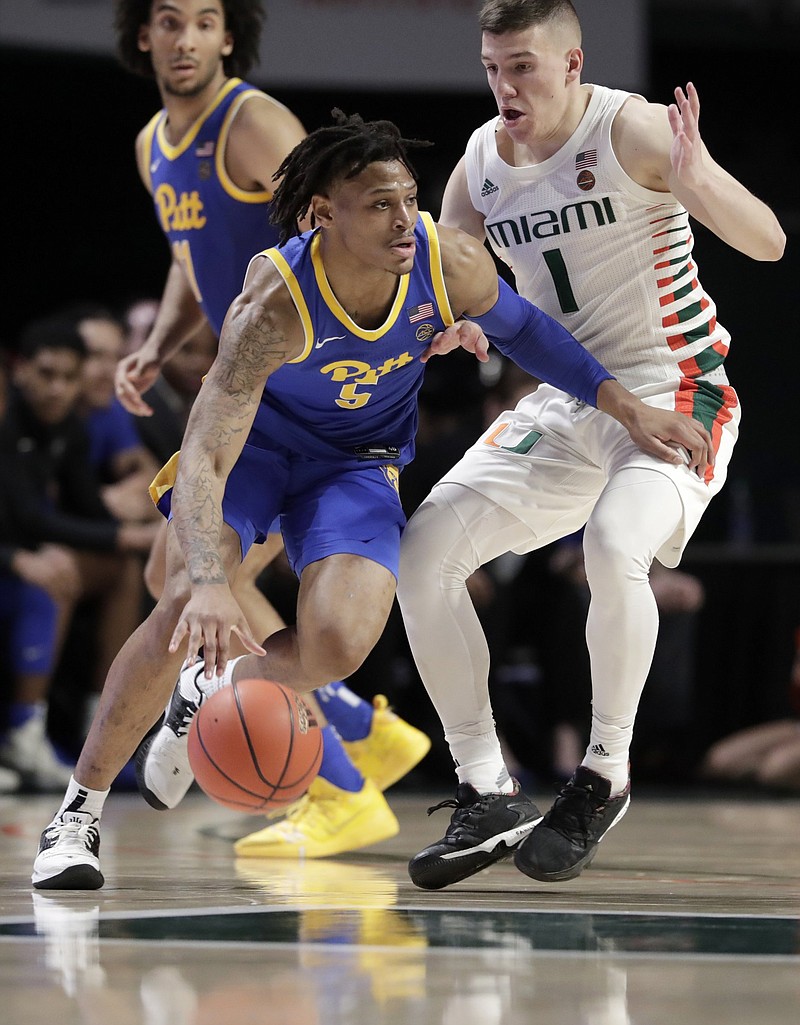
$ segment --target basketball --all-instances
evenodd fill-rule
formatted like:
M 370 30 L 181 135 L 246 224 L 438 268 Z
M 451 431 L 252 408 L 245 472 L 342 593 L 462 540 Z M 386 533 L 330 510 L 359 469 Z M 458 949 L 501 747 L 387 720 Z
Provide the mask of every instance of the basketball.
M 256 814 L 285 808 L 305 793 L 317 774 L 322 758 L 323 740 L 321 730 L 313 714 L 300 695 L 276 682 L 260 679 L 245 679 L 224 687 L 203 702 L 191 725 L 188 737 L 188 757 L 197 783 L 207 796 L 223 806 L 242 812 Z

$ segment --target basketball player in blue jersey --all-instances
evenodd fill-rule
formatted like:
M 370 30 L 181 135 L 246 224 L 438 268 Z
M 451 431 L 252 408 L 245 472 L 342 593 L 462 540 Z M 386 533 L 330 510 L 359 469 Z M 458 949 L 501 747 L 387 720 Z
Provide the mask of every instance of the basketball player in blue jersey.
M 700 102 L 693 86 L 675 89 L 675 103 L 665 106 L 632 94 L 581 81 L 583 58 L 580 23 L 570 0 L 484 0 L 480 14 L 483 62 L 498 114 L 473 133 L 444 193 L 441 221 L 488 242 L 513 271 L 517 288 L 563 324 L 626 386 L 651 406 L 678 412 L 712 432 L 715 459 L 707 469 L 653 459 L 634 445 L 619 425 L 574 402 L 574 391 L 543 386 L 503 413 L 421 504 L 404 533 L 399 599 L 416 664 L 439 715 L 457 768 L 458 785 L 447 833 L 413 857 L 408 869 L 415 884 L 432 890 L 462 880 L 511 852 L 520 871 L 540 881 L 572 880 L 592 861 L 604 836 L 625 814 L 630 802 L 629 753 L 638 703 L 648 674 L 658 633 L 658 611 L 648 576 L 654 559 L 674 568 L 709 502 L 722 486 L 738 432 L 740 402 L 723 368 L 730 340 L 697 271 L 690 214 L 740 253 L 761 262 L 781 259 L 786 238 L 774 213 L 710 157 L 698 129 Z M 590 741 L 580 763 L 541 822 L 524 830 L 505 807 L 514 789 L 496 735 L 488 687 L 489 651 L 466 592 L 466 578 L 479 566 L 509 551 L 528 553 L 583 528 L 584 563 L 592 596 L 585 628 L 593 676 Z
M 278 232 L 269 220 L 274 174 L 284 157 L 306 134 L 290 110 L 242 80 L 257 58 L 263 13 L 260 1 L 246 0 L 120 0 L 116 4 L 117 49 L 126 68 L 156 80 L 163 105 L 136 138 L 136 158 L 141 178 L 153 198 L 156 218 L 168 241 L 172 260 L 155 324 L 142 348 L 121 363 L 116 376 L 117 394 L 130 411 L 146 417 L 151 411 L 141 395 L 154 381 L 164 360 L 208 322 L 218 337 L 228 307 L 239 292 L 252 254 L 277 242 Z M 324 734 L 324 762 L 305 802 L 291 811 L 295 843 L 265 835 L 271 850 L 279 842 L 283 856 L 319 856 L 349 851 L 393 836 L 399 827 L 382 791 L 408 773 L 428 752 L 430 739 L 391 712 L 383 695 L 376 696 L 374 708 L 338 681 L 322 690 L 314 706 Z M 156 809 L 173 808 L 188 790 L 193 778 L 185 751 L 176 763 L 170 742 L 184 737 L 203 696 L 195 685 L 196 669 L 182 678 L 157 730 L 143 741 L 136 758 L 138 784 L 144 798 Z M 284 625 L 256 585 L 257 574 L 283 550 L 280 533 L 271 533 L 265 543 L 253 546 L 236 580 L 236 593 L 256 633 L 263 638 Z M 166 528 L 152 555 L 163 560 Z
M 493 261 L 481 243 L 457 229 L 439 229 L 417 206 L 416 184 L 405 141 L 391 122 L 367 122 L 338 113 L 336 124 L 313 132 L 281 164 L 272 217 L 281 228 L 283 244 L 253 257 L 241 292 L 225 317 L 217 358 L 192 409 L 179 460 L 172 460 L 153 484 L 154 499 L 170 517 L 165 591 L 153 612 L 126 643 L 108 675 L 100 706 L 61 807 L 43 834 L 32 880 L 40 888 L 93 888 L 103 885 L 98 859 L 100 814 L 111 783 L 162 706 L 183 658 L 193 665 L 201 649 L 206 659 L 198 681 L 207 695 L 243 676 L 268 678 L 305 692 L 355 672 L 384 629 L 395 592 L 403 514 L 398 492 L 399 470 L 413 457 L 418 393 L 432 337 L 449 332 L 485 358 L 486 335 L 527 371 L 612 414 L 645 450 L 670 461 L 679 458 L 671 443 L 686 449 L 694 466 L 704 472 L 711 441 L 703 427 L 676 413 L 648 407 L 625 390 L 568 332 L 498 280 Z M 287 553 L 299 582 L 296 624 L 258 642 L 229 584 L 249 546 L 263 537 L 279 514 Z M 536 808 L 519 792 L 514 799 L 521 821 L 536 821 Z M 230 659 L 233 636 L 251 653 Z M 308 214 L 314 229 L 296 237 L 296 225 Z

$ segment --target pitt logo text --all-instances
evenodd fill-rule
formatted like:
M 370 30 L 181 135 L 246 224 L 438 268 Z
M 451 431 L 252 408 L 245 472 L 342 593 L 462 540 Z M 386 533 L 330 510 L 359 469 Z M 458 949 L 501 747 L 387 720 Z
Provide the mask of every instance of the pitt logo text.
M 359 391 L 357 388 L 377 385 L 382 376 L 413 362 L 414 358 L 407 352 L 395 358 L 385 360 L 380 366 L 373 368 L 367 363 L 355 360 L 344 360 L 330 363 L 321 368 L 321 373 L 330 375 L 332 382 L 344 384 L 334 402 L 340 407 L 353 409 L 363 407 L 369 400 L 372 393 L 368 391 Z
M 154 198 L 163 232 L 180 231 L 203 228 L 206 223 L 206 218 L 203 213 L 203 205 L 197 190 L 190 193 L 182 192 L 179 199 L 174 189 L 168 184 L 160 184 L 155 193 Z

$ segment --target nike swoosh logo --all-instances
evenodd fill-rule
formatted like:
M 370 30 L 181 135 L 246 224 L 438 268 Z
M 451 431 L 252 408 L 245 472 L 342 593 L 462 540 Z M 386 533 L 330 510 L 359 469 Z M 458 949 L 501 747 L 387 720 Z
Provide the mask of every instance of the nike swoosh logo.
M 348 336 L 344 335 L 342 336 L 330 336 L 323 339 L 318 339 L 315 345 L 315 348 L 321 348 L 325 344 L 330 341 L 335 340 L 343 340 Z
M 157 171 L 161 161 L 160 158 L 153 162 L 150 166 L 150 173 L 153 174 Z

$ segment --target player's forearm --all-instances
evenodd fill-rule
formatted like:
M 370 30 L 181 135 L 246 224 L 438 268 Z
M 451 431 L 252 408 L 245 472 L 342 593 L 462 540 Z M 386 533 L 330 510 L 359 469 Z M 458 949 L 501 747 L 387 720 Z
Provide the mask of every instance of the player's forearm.
M 184 459 L 187 454 L 182 451 L 179 474 L 175 484 L 171 506 L 174 527 L 184 558 L 191 586 L 226 582 L 223 562 L 219 548 L 223 520 L 222 511 L 222 496 L 224 492 L 224 481 L 220 481 L 210 460 Z
M 226 579 L 219 549 L 223 520 L 222 502 L 228 477 L 242 451 L 258 406 L 259 390 L 242 391 L 236 387 L 235 366 L 223 355 L 222 360 L 213 367 L 191 411 L 182 445 L 172 502 L 173 520 L 192 584 L 221 583 Z
M 689 190 L 676 185 L 675 194 L 692 214 L 727 244 L 753 259 L 761 261 L 776 261 L 782 257 L 786 241 L 785 233 L 770 208 L 746 189 L 742 184 L 717 165 Z
M 633 424 L 642 406 L 642 401 L 626 389 L 615 378 L 601 382 L 597 392 L 597 408 L 611 416 L 629 429 Z
M 161 364 L 179 349 L 205 322 L 205 316 L 190 288 L 183 271 L 178 265 L 173 263 L 170 268 L 155 322 L 145 345 L 155 359 Z

